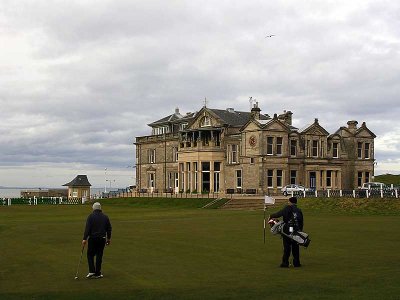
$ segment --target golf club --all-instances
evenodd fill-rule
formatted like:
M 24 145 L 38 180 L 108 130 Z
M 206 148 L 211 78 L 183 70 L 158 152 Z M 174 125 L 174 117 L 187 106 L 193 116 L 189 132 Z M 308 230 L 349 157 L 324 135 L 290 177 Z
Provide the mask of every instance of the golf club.
M 80 258 L 79 260 L 77 269 L 75 278 L 73 279 L 77 280 L 78 279 L 78 275 L 79 269 L 82 259 L 84 248 L 84 246 L 82 246 Z

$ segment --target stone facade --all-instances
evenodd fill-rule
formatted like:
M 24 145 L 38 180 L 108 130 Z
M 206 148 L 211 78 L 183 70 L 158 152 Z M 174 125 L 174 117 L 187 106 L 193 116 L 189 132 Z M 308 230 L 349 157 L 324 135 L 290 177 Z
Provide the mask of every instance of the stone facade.
M 299 184 L 315 189 L 353 189 L 359 187 L 365 182 L 372 181 L 374 172 L 374 133 L 367 128 L 365 122 L 358 128 L 358 121 L 350 121 L 331 135 L 320 125 L 318 119 L 301 130 L 292 125 L 292 112 L 288 111 L 272 117 L 261 114 L 257 102 L 249 112 L 241 112 L 231 109 L 221 110 L 204 107 L 198 112 L 181 115 L 177 108 L 175 113 L 150 124 L 152 135 L 136 137 L 136 174 L 138 190 L 165 192 L 186 192 L 253 193 L 262 194 L 279 192 L 280 188 L 288 184 Z

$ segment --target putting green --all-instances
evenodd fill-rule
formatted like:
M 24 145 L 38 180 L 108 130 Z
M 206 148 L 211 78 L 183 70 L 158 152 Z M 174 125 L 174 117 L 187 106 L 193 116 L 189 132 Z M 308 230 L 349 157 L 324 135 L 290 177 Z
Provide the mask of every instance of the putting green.
M 312 241 L 308 250 L 301 249 L 302 268 L 278 269 L 282 253 L 282 244 L 279 238 L 268 233 L 265 246 L 263 242 L 263 211 L 233 211 L 209 209 L 197 209 L 205 200 L 200 200 L 193 205 L 176 201 L 171 206 L 165 201 L 130 200 L 127 206 L 123 200 L 115 200 L 103 203 L 104 212 L 109 215 L 113 226 L 112 244 L 105 251 L 103 266 L 104 279 L 85 280 L 87 265 L 85 254 L 82 262 L 78 280 L 74 280 L 76 269 L 80 255 L 80 246 L 86 217 L 91 211 L 90 205 L 64 206 L 22 206 L 0 207 L 0 231 L 2 244 L 0 258 L 0 299 L 247 299 L 371 299 L 377 297 L 381 299 L 398 299 L 400 292 L 400 269 L 398 265 L 400 242 L 398 238 L 400 227 L 398 211 L 370 208 L 375 205 L 371 203 L 362 215 L 346 207 L 330 209 L 317 207 L 314 200 L 304 200 L 305 230 L 310 234 Z

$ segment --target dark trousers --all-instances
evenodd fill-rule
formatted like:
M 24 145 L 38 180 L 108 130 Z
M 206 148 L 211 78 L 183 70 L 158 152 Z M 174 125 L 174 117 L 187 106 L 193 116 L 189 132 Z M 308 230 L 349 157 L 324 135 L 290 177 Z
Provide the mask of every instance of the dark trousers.
M 289 258 L 292 251 L 293 259 L 293 265 L 296 266 L 300 266 L 300 256 L 299 245 L 294 241 L 284 236 L 283 237 L 283 250 L 282 265 L 287 266 L 289 266 Z
M 89 268 L 89 272 L 91 273 L 95 273 L 96 275 L 100 275 L 101 273 L 101 269 L 103 253 L 106 242 L 106 238 L 96 238 L 90 237 L 88 240 L 88 245 L 87 256 Z M 96 255 L 96 266 L 94 263 L 94 258 Z

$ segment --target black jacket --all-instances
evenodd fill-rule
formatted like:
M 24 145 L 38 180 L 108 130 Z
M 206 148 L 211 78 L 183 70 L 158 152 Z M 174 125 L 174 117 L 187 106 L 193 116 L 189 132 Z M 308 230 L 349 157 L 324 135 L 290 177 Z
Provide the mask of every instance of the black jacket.
M 83 236 L 83 240 L 87 240 L 89 238 L 87 237 L 98 238 L 103 238 L 107 237 L 107 239 L 111 239 L 111 233 L 112 229 L 110 221 L 107 215 L 103 214 L 101 210 L 94 210 L 88 217 L 86 223 L 85 231 Z
M 297 221 L 298 226 L 297 230 L 301 231 L 303 230 L 304 222 L 302 211 L 294 204 L 285 206 L 282 210 L 281 210 L 276 213 L 271 214 L 269 218 L 276 218 L 283 217 L 283 221 L 287 224 L 291 224 L 295 220 L 296 223 Z

